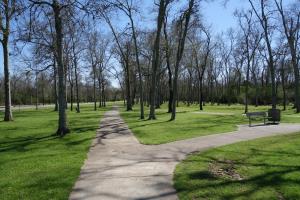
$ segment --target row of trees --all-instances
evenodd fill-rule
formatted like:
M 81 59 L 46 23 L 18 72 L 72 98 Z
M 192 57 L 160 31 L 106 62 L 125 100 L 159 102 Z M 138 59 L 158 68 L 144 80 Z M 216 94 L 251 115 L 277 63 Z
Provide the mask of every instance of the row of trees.
M 132 110 L 133 104 L 138 103 L 140 107 L 140 118 L 145 119 L 144 104 L 150 108 L 148 119 L 156 119 L 155 110 L 164 102 L 168 102 L 168 111 L 171 115 L 170 120 L 176 120 L 176 106 L 180 100 L 189 105 L 197 102 L 201 111 L 205 103 L 245 103 L 245 112 L 248 112 L 248 104 L 271 104 L 274 109 L 279 102 L 285 106 L 290 102 L 294 104 L 296 112 L 300 112 L 299 73 L 299 52 L 300 6 L 298 0 L 286 5 L 282 0 L 248 0 L 249 9 L 238 10 L 234 13 L 239 26 L 235 29 L 230 29 L 225 33 L 215 35 L 201 14 L 201 0 L 187 0 L 183 2 L 168 0 L 158 0 L 155 5 L 156 22 L 154 27 L 139 22 L 145 20 L 138 1 L 130 0 L 108 0 L 102 1 L 90 0 L 72 1 L 46 0 L 42 1 L 32 0 L 28 2 L 8 0 L 1 3 L 2 43 L 4 54 L 4 77 L 1 83 L 5 89 L 5 120 L 10 121 L 12 117 L 10 106 L 11 98 L 10 85 L 14 86 L 12 94 L 14 102 L 25 103 L 29 102 L 29 94 L 42 101 L 54 102 L 59 112 L 59 124 L 57 133 L 63 135 L 69 131 L 66 122 L 66 107 L 68 102 L 76 104 L 76 111 L 80 113 L 80 101 L 93 101 L 95 111 L 99 100 L 100 106 L 104 106 L 107 99 L 123 99 L 128 111 Z M 8 63 L 8 39 L 11 34 L 17 58 L 14 64 L 26 69 L 12 77 L 12 81 L 19 84 L 10 84 Z M 113 89 L 110 83 L 112 79 L 120 85 L 120 89 Z M 4 28 L 12 22 L 12 29 Z M 108 29 L 110 34 L 104 34 Z
M 176 105 L 180 100 L 185 101 L 188 105 L 195 102 L 199 104 L 199 109 L 203 111 L 203 105 L 205 101 L 230 104 L 239 102 L 245 104 L 245 113 L 248 112 L 248 104 L 271 104 L 274 109 L 278 103 L 282 103 L 285 109 L 288 102 L 293 103 L 297 113 L 300 112 L 299 95 L 299 23 L 300 11 L 299 2 L 295 1 L 288 4 L 280 0 L 248 0 L 249 9 L 235 11 L 235 16 L 239 26 L 236 30 L 231 29 L 227 32 L 217 36 L 213 35 L 211 29 L 200 15 L 199 1 L 188 1 L 180 9 L 175 1 L 159 1 L 158 7 L 157 26 L 153 31 L 144 29 L 139 30 L 139 52 L 134 50 L 136 45 L 132 31 L 125 34 L 127 26 L 118 34 L 113 31 L 122 55 L 133 55 L 129 57 L 122 56 L 121 61 L 125 63 L 133 63 L 133 65 L 122 65 L 126 81 L 124 83 L 126 87 L 127 110 L 131 110 L 134 99 L 145 100 L 150 107 L 149 119 L 155 119 L 155 111 L 164 101 L 168 101 L 172 121 L 176 116 Z M 109 13 L 127 10 L 135 10 L 136 5 L 129 1 L 117 1 L 115 10 L 110 10 Z M 142 70 L 143 80 L 137 84 L 136 77 L 140 77 Z M 141 107 L 141 120 L 144 114 Z M 135 56 L 141 58 L 137 63 Z M 105 12 L 106 21 L 108 21 L 107 12 Z M 140 87 L 137 95 L 136 86 Z M 135 26 L 131 22 L 129 28 Z M 129 71 L 128 66 L 134 69 Z M 130 42 L 132 49 L 128 47 Z M 145 91 L 140 89 L 145 87 Z
M 25 74 L 21 72 L 19 73 L 14 71 L 10 79 L 11 91 L 11 101 L 13 106 L 31 105 L 44 106 L 51 104 L 55 104 L 56 100 L 54 88 L 53 71 L 49 69 L 48 71 L 38 72 L 40 73 L 29 72 Z M 120 89 L 112 87 L 109 82 L 105 83 L 104 91 L 104 95 L 100 94 L 102 91 L 102 87 L 99 91 L 99 83 L 97 79 L 96 91 L 97 89 L 97 107 L 104 106 L 108 100 L 119 101 L 123 99 L 123 96 Z M 78 84 L 78 95 L 79 103 L 83 102 L 88 103 L 94 102 L 94 97 L 93 93 L 94 89 L 92 76 L 89 75 L 84 79 L 80 76 Z M 70 110 L 76 111 L 77 105 L 77 99 L 75 89 L 75 84 L 69 82 L 73 80 L 68 78 L 67 82 L 66 95 L 66 101 L 68 101 Z M 0 79 L 0 87 L 4 92 L 4 80 L 2 76 Z M 0 101 L 3 106 L 4 103 L 4 95 L 2 92 L 0 95 Z M 102 96 L 106 98 L 102 100 Z M 72 90 L 71 91 L 71 87 L 74 87 Z M 100 98 L 99 94 L 102 95 Z M 70 84 L 74 84 L 73 86 Z
M 57 134 L 63 135 L 69 132 L 67 125 L 66 109 L 68 100 L 71 104 L 71 111 L 73 108 L 73 102 L 76 102 L 76 111 L 80 113 L 80 103 L 85 97 L 85 101 L 90 101 L 92 95 L 92 100 L 95 104 L 94 109 L 97 110 L 97 101 L 99 101 L 99 106 L 104 106 L 108 95 L 115 96 L 110 98 L 117 98 L 118 92 L 108 93 L 106 88 L 110 88 L 108 63 L 109 59 L 106 45 L 110 44 L 110 39 L 93 27 L 89 16 L 85 17 L 84 13 L 88 13 L 84 6 L 92 2 L 70 1 L 37 1 L 32 0 L 27 2 L 14 0 L 1 1 L 2 42 L 4 57 L 4 75 L 3 82 L 5 94 L 5 115 L 4 120 L 9 121 L 13 120 L 11 109 L 11 85 L 8 60 L 9 56 L 8 39 L 12 35 L 11 43 L 14 50 L 14 65 L 17 66 L 19 71 L 13 76 L 14 88 L 13 95 L 15 103 L 24 103 L 31 102 L 34 95 L 36 105 L 41 97 L 44 104 L 46 101 L 55 103 L 55 110 L 58 110 L 59 120 Z M 20 91 L 21 87 L 25 87 L 25 91 Z

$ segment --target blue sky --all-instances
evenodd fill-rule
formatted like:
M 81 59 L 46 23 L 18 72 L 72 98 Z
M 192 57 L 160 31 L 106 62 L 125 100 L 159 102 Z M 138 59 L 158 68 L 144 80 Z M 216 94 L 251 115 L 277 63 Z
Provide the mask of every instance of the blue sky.
M 211 24 L 214 32 L 219 32 L 226 31 L 229 27 L 234 26 L 235 26 L 235 20 L 232 14 L 235 8 L 245 4 L 246 3 L 241 3 L 243 0 L 233 0 L 228 4 L 226 8 L 223 7 L 221 2 L 224 0 L 216 0 L 210 3 L 204 2 L 202 4 L 203 9 L 200 10 L 203 12 L 204 19 L 208 22 L 206 23 Z M 147 8 L 148 11 L 144 14 L 150 14 L 151 12 L 151 7 L 154 0 L 145 0 L 145 4 L 144 4 Z M 0 73 L 2 76 L 3 72 L 3 67 L 2 48 L 0 48 Z M 153 18 L 151 20 L 153 24 Z M 248 2 L 244 0 L 244 1 L 244 2 Z M 13 66 L 10 67 L 13 68 Z
M 244 8 L 245 9 L 249 8 L 249 4 L 248 1 L 244 0 L 232 0 L 227 3 L 225 7 L 223 4 L 223 0 L 214 0 L 216 1 L 208 2 L 203 2 L 202 5 L 203 10 L 201 10 L 203 13 L 203 18 L 204 20 L 207 24 L 212 26 L 212 30 L 213 30 L 215 34 L 218 33 L 225 32 L 231 27 L 236 27 L 237 25 L 237 21 L 233 15 L 235 9 L 240 9 Z
M 230 0 L 225 7 L 222 3 L 225 0 L 215 0 L 213 1 L 202 1 L 201 6 L 200 12 L 202 12 L 203 18 L 207 25 L 211 25 L 212 27 L 213 34 L 221 33 L 222 32 L 226 32 L 227 28 L 233 27 L 233 28 L 237 26 L 237 21 L 233 15 L 234 9 L 242 9 L 242 8 L 246 9 L 250 7 L 247 0 Z M 143 20 L 139 23 L 151 23 L 150 27 L 154 24 L 154 20 L 155 16 L 153 14 L 153 4 L 154 0 L 144 0 L 145 3 L 140 7 L 146 8 L 145 15 L 151 14 L 151 17 L 145 21 Z M 2 52 L 2 48 L 0 48 L 0 74 L 3 74 L 3 65 Z M 285 0 L 285 3 L 294 1 L 292 0 Z

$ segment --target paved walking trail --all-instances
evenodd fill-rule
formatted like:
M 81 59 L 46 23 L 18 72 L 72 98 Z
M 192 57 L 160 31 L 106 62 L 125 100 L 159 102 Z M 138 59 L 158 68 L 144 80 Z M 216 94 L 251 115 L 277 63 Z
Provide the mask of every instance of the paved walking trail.
M 91 148 L 80 175 L 69 198 L 72 200 L 166 200 L 174 200 L 178 199 L 175 190 L 172 186 L 172 176 L 176 165 L 190 153 L 237 142 L 263 137 L 290 133 L 300 131 L 300 125 L 293 124 L 285 124 L 270 126 L 258 126 L 249 128 L 248 126 L 239 126 L 239 130 L 228 133 L 211 135 L 169 143 L 161 145 L 143 145 L 138 142 L 119 115 L 117 108 L 107 112 L 101 122 L 100 128 Z

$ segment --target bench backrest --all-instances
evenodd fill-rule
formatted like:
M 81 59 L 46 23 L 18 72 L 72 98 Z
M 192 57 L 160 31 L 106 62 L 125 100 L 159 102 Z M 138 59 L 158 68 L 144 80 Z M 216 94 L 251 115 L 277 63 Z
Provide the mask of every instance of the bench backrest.
M 245 114 L 248 116 L 246 117 L 252 117 L 259 116 L 266 117 L 267 115 L 267 113 L 265 112 L 249 112 Z

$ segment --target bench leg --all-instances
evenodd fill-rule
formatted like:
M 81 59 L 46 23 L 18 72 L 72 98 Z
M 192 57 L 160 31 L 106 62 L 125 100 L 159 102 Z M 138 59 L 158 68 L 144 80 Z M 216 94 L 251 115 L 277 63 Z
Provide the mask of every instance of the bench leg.
M 249 127 L 251 127 L 251 119 L 249 117 Z

